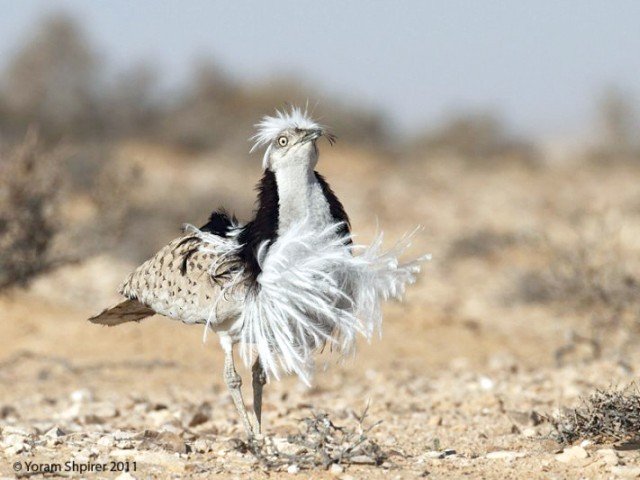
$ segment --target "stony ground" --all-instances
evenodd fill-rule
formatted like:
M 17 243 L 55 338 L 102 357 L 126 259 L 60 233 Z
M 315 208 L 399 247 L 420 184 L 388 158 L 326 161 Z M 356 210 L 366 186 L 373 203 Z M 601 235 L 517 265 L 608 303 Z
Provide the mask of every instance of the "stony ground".
M 5 292 L 0 300 L 0 476 L 11 478 L 37 475 L 91 478 L 282 478 L 508 478 L 631 478 L 640 476 L 640 456 L 634 444 L 579 442 L 571 446 L 557 444 L 547 418 L 597 389 L 628 385 L 636 378 L 634 351 L 623 360 L 608 350 L 597 360 L 581 345 L 559 366 L 554 356 L 581 317 L 567 309 L 516 300 L 518 272 L 544 267 L 546 259 L 539 250 L 540 237 L 569 238 L 569 214 L 579 205 L 606 204 L 624 217 L 632 233 L 640 223 L 640 202 L 632 189 L 640 175 L 623 171 L 606 175 L 562 169 L 555 171 L 469 171 L 462 163 L 405 168 L 401 173 L 385 164 L 369 164 L 352 152 L 348 170 L 340 169 L 340 150 L 328 158 L 324 172 L 339 179 L 333 183 L 350 210 L 356 230 L 365 238 L 374 231 L 376 214 L 392 238 L 418 222 L 427 228 L 415 245 L 416 251 L 431 250 L 435 258 L 403 304 L 387 305 L 383 338 L 361 347 L 356 358 L 341 361 L 323 356 L 314 388 L 307 389 L 291 378 L 266 385 L 264 415 L 265 441 L 290 455 L 290 460 L 271 467 L 244 448 L 242 431 L 222 380 L 222 358 L 214 337 L 202 344 L 202 330 L 155 317 L 139 324 L 109 329 L 89 324 L 85 318 L 116 299 L 113 291 L 134 263 L 113 251 L 48 274 L 24 290 Z M 305 420 L 324 412 L 333 423 L 357 434 L 366 431 L 368 445 L 379 445 L 384 459 L 365 452 L 325 468 L 295 461 L 305 452 L 288 437 L 305 433 Z M 229 190 L 218 177 L 198 178 L 196 173 L 210 170 L 217 164 L 206 158 L 179 176 L 193 188 Z M 159 170 L 157 160 L 147 188 L 173 180 L 171 161 Z M 66 467 L 65 462 L 75 462 L 76 470 L 91 465 L 93 472 L 33 472 L 33 465 Z M 249 182 L 256 178 L 236 172 L 236 181 L 248 195 L 235 201 L 241 210 L 250 204 Z M 95 472 L 102 464 L 130 472 Z M 394 205 L 402 205 L 404 215 L 398 219 Z M 243 369 L 246 397 L 249 374 Z M 331 439 L 327 448 L 340 449 Z

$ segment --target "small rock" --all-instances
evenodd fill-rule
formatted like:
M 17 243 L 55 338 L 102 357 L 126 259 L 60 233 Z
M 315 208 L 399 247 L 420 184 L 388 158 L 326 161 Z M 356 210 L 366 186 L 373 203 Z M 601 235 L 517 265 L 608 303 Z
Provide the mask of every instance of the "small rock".
M 112 403 L 103 402 L 99 403 L 91 404 L 91 413 L 96 416 L 103 419 L 117 417 L 119 413 L 118 409 Z
M 350 458 L 350 462 L 354 464 L 375 464 L 375 461 L 370 457 L 366 455 L 358 455 Z
M 14 445 L 18 443 L 22 443 L 25 441 L 26 435 L 15 433 L 7 434 L 7 433 L 3 431 L 4 437 L 2 442 L 3 446 L 8 447 Z
M 191 417 L 188 422 L 188 427 L 192 428 L 203 424 L 209 421 L 210 417 L 205 408 L 199 408 Z
M 87 389 L 78 389 L 80 390 L 73 391 L 70 396 L 70 399 L 75 403 L 81 403 L 91 401 L 93 398 L 93 394 Z
M 181 453 L 187 453 L 187 446 L 182 438 L 174 432 L 157 432 L 149 431 L 145 433 L 145 437 L 140 446 L 141 449 L 153 449 L 155 446 L 170 452 Z
M 514 460 L 517 458 L 521 458 L 526 456 L 526 454 L 522 452 L 506 451 L 494 451 L 487 454 L 486 457 L 488 459 L 495 459 Z
M 137 480 L 128 472 L 124 472 L 113 479 L 116 480 Z
M 538 436 L 538 431 L 534 428 L 524 428 L 521 433 L 525 437 L 530 438 Z
M 104 447 L 113 447 L 115 444 L 115 440 L 113 436 L 111 435 L 106 435 L 97 440 L 97 444 Z
M 183 461 L 181 461 L 179 455 L 158 451 L 153 452 L 151 451 L 145 451 L 143 452 L 134 452 L 134 460 L 141 463 L 165 467 L 168 470 L 179 471 L 183 471 L 185 466 Z
M 3 435 L 11 435 L 9 434 L 18 435 L 23 437 L 27 437 L 37 433 L 34 429 L 27 429 L 20 427 L 10 425 L 6 425 L 8 426 L 3 427 L 2 432 Z
M 4 419 L 13 418 L 17 419 L 19 416 L 18 412 L 15 407 L 14 407 L 10 405 L 5 405 L 0 408 L 0 419 Z
M 298 451 L 299 447 L 294 444 L 290 443 L 286 438 L 278 437 L 273 437 L 272 441 L 277 450 L 285 454 L 294 455 Z
M 555 456 L 556 460 L 565 463 L 572 463 L 580 461 L 585 459 L 589 456 L 586 450 L 582 447 L 578 446 L 573 447 L 565 448 L 563 452 Z
M 619 459 L 617 454 L 614 449 L 600 449 L 596 451 L 596 455 L 606 464 L 611 466 L 615 466 L 619 464 Z
M 479 379 L 479 384 L 482 390 L 488 391 L 492 390 L 495 386 L 495 382 L 491 379 L 490 378 L 485 376 L 481 376 Z
M 615 466 L 611 468 L 611 471 L 614 475 L 626 478 L 636 478 L 640 477 L 640 467 L 627 467 Z
M 442 417 L 440 416 L 434 415 L 436 416 L 431 416 L 428 421 L 427 424 L 432 427 L 441 426 L 442 424 Z
M 434 459 L 444 458 L 444 456 L 442 452 L 438 451 L 431 451 L 427 452 L 423 455 L 427 458 L 436 458 Z
M 52 439 L 57 439 L 61 437 L 66 435 L 59 427 L 55 426 L 49 430 L 43 435 L 46 437 Z
M 108 456 L 111 457 L 119 459 L 132 458 L 134 454 L 133 450 L 127 449 L 114 449 L 109 452 Z
M 335 463 L 331 465 L 330 469 L 330 473 L 335 474 L 333 475 L 338 475 L 344 472 L 344 469 L 342 465 Z
M 212 450 L 212 446 L 210 442 L 208 440 L 200 438 L 201 439 L 196 440 L 193 445 L 193 450 L 197 453 L 207 453 Z
M 167 409 L 163 409 L 161 410 L 155 410 L 148 413 L 147 417 L 150 423 L 156 427 L 160 427 L 169 424 L 180 425 L 180 420 Z
M 593 441 L 586 439 L 580 443 L 580 447 L 585 448 L 593 444 Z
M 4 451 L 6 455 L 10 456 L 14 456 L 21 453 L 26 452 L 30 450 L 30 445 L 29 445 L 23 441 L 19 441 L 7 447 Z
M 448 450 L 440 451 L 430 451 L 425 453 L 424 455 L 426 458 L 439 459 L 443 459 L 443 458 L 456 455 L 456 451 L 452 449 L 446 449 Z
M 300 470 L 298 466 L 299 465 L 293 464 L 291 465 L 289 465 L 287 469 L 287 472 L 291 474 L 297 474 Z

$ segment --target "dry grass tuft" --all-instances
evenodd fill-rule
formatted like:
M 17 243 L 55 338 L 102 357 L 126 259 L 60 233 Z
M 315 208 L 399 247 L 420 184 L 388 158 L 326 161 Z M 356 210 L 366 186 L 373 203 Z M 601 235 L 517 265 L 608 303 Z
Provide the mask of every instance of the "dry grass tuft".
M 571 443 L 577 440 L 589 439 L 598 443 L 611 442 L 637 442 L 640 438 L 640 394 L 637 385 L 633 384 L 625 389 L 614 391 L 598 390 L 587 399 L 583 399 L 580 407 L 568 410 L 556 417 L 549 419 L 556 431 L 555 438 L 562 443 Z
M 565 353 L 575 350 L 577 343 L 588 344 L 596 357 L 608 346 L 621 339 L 611 333 L 621 333 L 623 343 L 614 347 L 621 353 L 640 332 L 640 279 L 637 268 L 638 258 L 634 251 L 624 248 L 621 240 L 620 225 L 604 217 L 580 219 L 575 225 L 572 234 L 561 243 L 547 239 L 541 252 L 546 260 L 543 268 L 536 268 L 522 273 L 516 284 L 515 299 L 525 303 L 536 303 L 554 306 L 561 313 L 581 320 L 570 333 L 569 345 L 565 346 L 558 353 L 560 364 Z
M 243 452 L 251 452 L 265 469 L 278 469 L 294 465 L 303 471 L 318 468 L 328 469 L 334 464 L 346 465 L 359 464 L 380 465 L 387 459 L 387 455 L 376 441 L 369 438 L 368 434 L 378 423 L 365 427 L 364 423 L 367 413 L 366 409 L 361 416 L 356 419 L 356 425 L 352 427 L 345 427 L 334 424 L 326 413 L 314 413 L 309 417 L 301 419 L 302 427 L 301 433 L 289 436 L 284 444 L 276 442 L 273 438 L 268 437 L 248 443 L 239 442 L 237 448 Z

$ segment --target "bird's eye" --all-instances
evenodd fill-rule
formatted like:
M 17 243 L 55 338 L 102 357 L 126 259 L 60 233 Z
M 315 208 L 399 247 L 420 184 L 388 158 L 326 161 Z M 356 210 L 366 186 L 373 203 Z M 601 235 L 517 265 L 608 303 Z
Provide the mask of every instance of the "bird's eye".
M 280 136 L 277 141 L 280 146 L 283 147 L 287 145 L 288 141 L 287 137 L 283 136 Z

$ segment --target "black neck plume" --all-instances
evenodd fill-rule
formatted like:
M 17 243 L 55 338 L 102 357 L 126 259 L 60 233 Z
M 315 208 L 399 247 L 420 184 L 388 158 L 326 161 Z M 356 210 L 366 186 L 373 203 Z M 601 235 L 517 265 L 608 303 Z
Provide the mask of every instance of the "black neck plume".
M 258 192 L 256 209 L 254 219 L 248 223 L 240 234 L 238 238 L 239 243 L 243 245 L 242 249 L 239 255 L 244 262 L 247 271 L 251 277 L 256 278 L 259 274 L 261 270 L 256 256 L 258 248 L 264 241 L 274 242 L 277 236 L 279 213 L 279 201 L 278 192 L 275 174 L 270 170 L 265 170 L 262 178 L 256 188 Z

